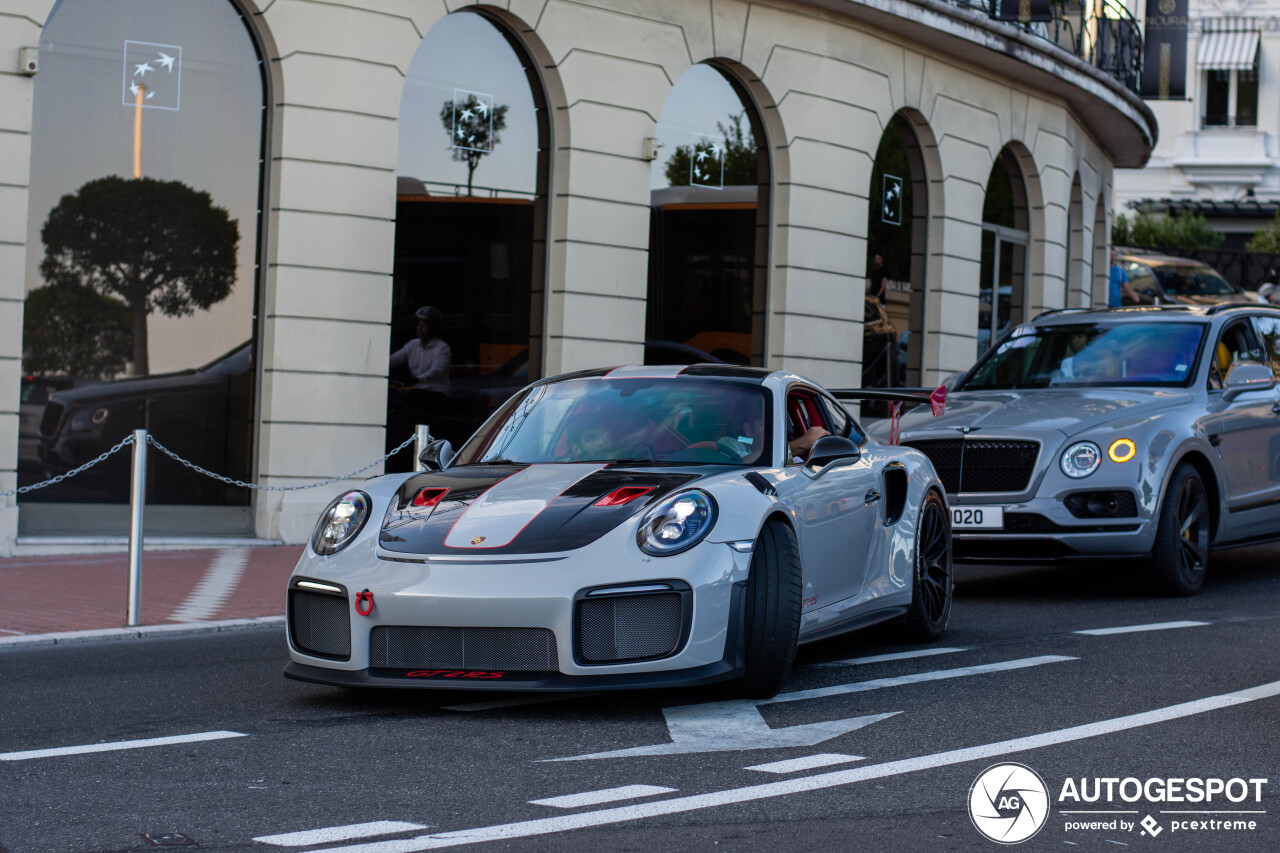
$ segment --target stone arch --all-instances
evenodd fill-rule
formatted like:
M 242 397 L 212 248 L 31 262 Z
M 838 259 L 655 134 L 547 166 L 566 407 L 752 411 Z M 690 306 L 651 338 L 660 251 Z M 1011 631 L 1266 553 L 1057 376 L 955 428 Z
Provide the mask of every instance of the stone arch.
M 1078 171 L 1073 177 L 1069 199 L 1067 223 L 1067 249 L 1065 279 L 1067 291 L 1063 307 L 1083 307 L 1088 304 L 1090 287 L 1089 276 L 1090 265 L 1085 264 L 1085 238 L 1082 184 Z
M 1091 302 L 1086 302 L 1084 307 L 1097 306 L 1107 306 L 1109 298 L 1109 279 L 1110 265 L 1109 261 L 1110 233 L 1110 226 L 1105 195 L 1100 193 L 1096 204 L 1093 230 L 1092 253 Z

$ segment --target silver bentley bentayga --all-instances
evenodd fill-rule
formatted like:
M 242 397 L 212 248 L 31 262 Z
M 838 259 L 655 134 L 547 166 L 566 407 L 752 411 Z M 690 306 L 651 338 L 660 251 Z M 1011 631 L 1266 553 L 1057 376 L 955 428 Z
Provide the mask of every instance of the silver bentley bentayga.
M 955 559 L 971 561 L 1054 559 L 1076 557 L 1136 557 L 1144 563 L 1154 591 L 1190 595 L 1202 586 L 1210 549 L 1280 536 L 1280 310 L 1247 303 L 1212 306 L 1050 311 L 1014 329 L 963 375 L 949 382 L 948 410 L 941 418 L 913 411 L 902 418 L 902 443 L 928 454 L 947 492 L 953 521 Z

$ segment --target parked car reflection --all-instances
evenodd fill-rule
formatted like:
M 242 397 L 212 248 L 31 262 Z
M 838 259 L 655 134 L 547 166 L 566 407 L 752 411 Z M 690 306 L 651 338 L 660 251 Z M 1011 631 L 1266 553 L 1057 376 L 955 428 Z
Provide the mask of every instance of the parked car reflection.
M 162 444 L 194 463 L 215 472 L 238 479 L 248 479 L 252 421 L 253 345 L 247 342 L 202 367 L 171 373 L 127 378 L 59 391 L 49 396 L 39 428 L 37 454 L 46 474 L 56 474 L 82 465 L 114 446 L 136 429 L 145 428 Z M 242 505 L 248 503 L 245 489 L 221 485 L 157 453 L 149 456 L 148 503 Z M 123 502 L 129 496 L 128 453 L 120 453 L 71 480 L 27 494 L 26 500 L 85 502 Z

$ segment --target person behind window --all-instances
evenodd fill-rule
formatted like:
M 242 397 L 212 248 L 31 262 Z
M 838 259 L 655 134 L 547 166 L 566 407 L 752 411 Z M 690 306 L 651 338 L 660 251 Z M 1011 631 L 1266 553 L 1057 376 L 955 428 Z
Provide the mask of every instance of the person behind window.
M 1141 300 L 1130 285 L 1128 276 L 1119 260 L 1118 253 L 1114 248 L 1111 253 L 1111 259 L 1112 263 L 1109 276 L 1109 284 L 1108 307 L 1118 307 L 1139 304 Z
M 873 256 L 873 266 L 868 276 L 867 295 L 871 296 L 884 305 L 886 301 L 887 275 L 882 255 L 876 252 Z
M 451 347 L 435 335 L 441 324 L 442 313 L 433 306 L 423 306 L 414 313 L 417 320 L 416 337 L 390 356 L 390 367 L 406 366 L 416 382 L 414 388 L 449 395 L 451 388 L 449 375 L 451 364 Z

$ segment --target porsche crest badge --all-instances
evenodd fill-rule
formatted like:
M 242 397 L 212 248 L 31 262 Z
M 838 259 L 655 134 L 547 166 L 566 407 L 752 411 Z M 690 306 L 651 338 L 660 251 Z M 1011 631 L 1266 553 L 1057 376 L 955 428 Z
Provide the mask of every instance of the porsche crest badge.
M 471 539 L 471 545 L 474 546 L 478 545 L 485 541 L 486 537 L 482 536 L 476 536 Z

